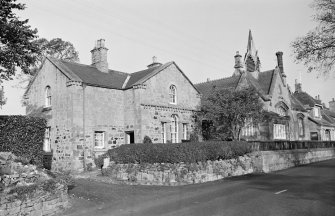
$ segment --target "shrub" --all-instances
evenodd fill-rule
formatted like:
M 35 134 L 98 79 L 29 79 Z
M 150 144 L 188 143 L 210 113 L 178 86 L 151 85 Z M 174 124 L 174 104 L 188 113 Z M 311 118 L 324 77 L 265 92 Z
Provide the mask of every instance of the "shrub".
M 17 156 L 23 158 L 25 158 L 26 162 L 32 163 L 38 165 L 42 166 L 43 150 L 43 143 L 46 124 L 46 120 L 42 118 L 23 116 L 0 116 L 0 151 L 7 152 L 11 152 Z
M 123 145 L 117 148 L 108 150 L 107 154 L 111 160 L 117 163 L 181 163 L 179 162 L 191 163 L 212 160 L 229 159 L 244 155 L 247 153 L 251 152 L 251 145 L 245 142 L 209 141 L 207 142 L 189 142 L 185 143 L 163 144 L 141 144 Z
M 104 164 L 104 158 L 107 158 L 108 156 L 107 154 L 104 154 L 100 155 L 96 158 L 94 158 L 94 162 L 97 168 L 102 169 Z
M 152 143 L 152 141 L 150 137 L 146 135 L 144 138 L 143 143 L 147 144 L 148 143 Z

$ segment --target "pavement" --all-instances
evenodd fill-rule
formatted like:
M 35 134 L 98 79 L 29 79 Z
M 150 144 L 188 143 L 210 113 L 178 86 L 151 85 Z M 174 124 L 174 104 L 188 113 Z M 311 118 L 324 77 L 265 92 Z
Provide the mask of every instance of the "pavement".
M 268 174 L 255 174 L 238 177 L 233 177 L 207 183 L 173 187 L 161 186 L 120 185 L 80 179 L 76 180 L 76 187 L 70 191 L 72 207 L 62 215 L 74 216 L 79 215 L 110 216 L 156 216 L 160 215 L 169 216 L 179 216 L 190 215 L 194 216 L 245 215 L 265 216 L 278 215 L 302 216 L 315 215 L 324 215 L 335 216 L 335 159 L 321 162 L 293 168 Z

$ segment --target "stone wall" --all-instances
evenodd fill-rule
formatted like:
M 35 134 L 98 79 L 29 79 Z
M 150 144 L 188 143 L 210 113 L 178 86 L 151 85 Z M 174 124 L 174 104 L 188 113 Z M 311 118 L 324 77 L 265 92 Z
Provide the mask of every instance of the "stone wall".
M 115 164 L 111 163 L 109 168 L 103 170 L 103 175 L 108 176 L 113 179 L 121 181 L 130 184 L 155 185 L 162 185 L 173 186 L 200 183 L 221 179 L 230 176 L 234 176 L 243 175 L 254 172 L 253 158 L 254 156 L 247 155 L 236 159 L 227 160 L 211 161 L 187 164 L 182 163 L 178 164 L 148 164 L 144 165 L 136 164 Z
M 308 164 L 311 163 L 330 159 L 335 158 L 335 148 L 321 148 L 317 149 L 303 149 L 291 150 L 269 151 L 260 151 L 259 163 L 261 166 L 261 170 L 265 173 L 284 169 L 304 164 Z
M 335 158 L 335 148 L 321 148 L 319 149 L 304 149 L 294 150 L 272 151 L 259 151 L 243 156 L 241 156 L 236 159 L 203 162 L 187 164 L 182 163 L 178 164 L 115 164 L 111 162 L 108 168 L 102 170 L 103 175 L 107 176 L 114 180 L 128 184 L 155 185 L 160 185 L 173 186 L 206 182 L 220 179 L 231 176 L 237 176 L 252 173 L 266 173 L 296 166 Z
M 58 214 L 63 210 L 69 206 L 69 204 L 67 192 L 67 188 L 62 185 L 58 185 L 60 186 L 53 191 L 49 192 L 41 190 L 37 190 L 33 193 L 27 196 L 19 197 L 17 193 L 10 194 L 0 193 L 0 216 L 7 216 L 28 215 L 35 216 L 54 215 Z

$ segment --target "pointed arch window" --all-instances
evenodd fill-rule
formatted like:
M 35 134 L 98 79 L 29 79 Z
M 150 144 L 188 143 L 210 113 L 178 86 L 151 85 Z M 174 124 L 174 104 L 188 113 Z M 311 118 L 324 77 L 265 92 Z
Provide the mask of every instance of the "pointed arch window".
M 175 85 L 170 85 L 169 89 L 170 103 L 173 104 L 177 104 L 177 90 Z
M 171 119 L 172 117 L 170 126 L 171 138 L 171 142 L 173 143 L 177 143 L 178 141 L 178 117 L 177 115 L 173 115 L 172 114 Z
M 45 107 L 51 107 L 51 90 L 50 86 L 46 86 L 45 91 Z

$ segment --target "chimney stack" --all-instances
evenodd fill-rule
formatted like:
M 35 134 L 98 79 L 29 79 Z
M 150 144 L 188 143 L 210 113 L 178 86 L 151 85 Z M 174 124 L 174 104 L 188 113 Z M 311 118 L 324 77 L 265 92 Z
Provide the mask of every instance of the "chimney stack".
M 105 39 L 100 39 L 96 41 L 96 44 L 92 51 L 91 49 L 92 59 L 92 66 L 94 66 L 100 71 L 106 73 L 108 73 L 108 69 L 107 54 L 108 49 L 105 46 Z
M 282 77 L 283 77 L 284 85 L 286 85 L 286 74 L 284 73 L 283 62 L 283 52 L 279 51 L 277 53 L 276 51 L 277 60 L 277 64 L 280 70 Z
M 153 56 L 152 59 L 153 62 L 147 66 L 149 68 L 159 66 L 163 65 L 161 63 L 157 62 L 157 57 L 155 56 Z
M 236 51 L 236 55 L 234 56 L 235 60 L 235 64 L 234 66 L 235 70 L 233 74 L 233 76 L 242 74 L 243 70 L 243 64 L 242 57 L 239 53 L 239 51 Z
M 333 100 L 329 102 L 329 109 L 330 111 L 335 112 L 335 102 L 334 98 L 331 99 Z
M 299 84 L 296 78 L 295 80 L 295 92 L 299 93 L 302 92 L 302 85 L 300 82 Z

